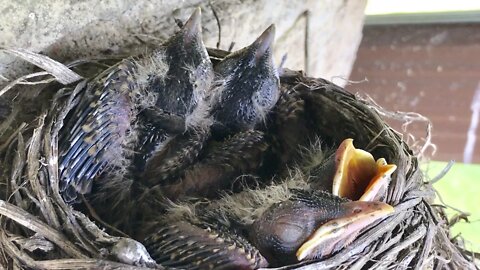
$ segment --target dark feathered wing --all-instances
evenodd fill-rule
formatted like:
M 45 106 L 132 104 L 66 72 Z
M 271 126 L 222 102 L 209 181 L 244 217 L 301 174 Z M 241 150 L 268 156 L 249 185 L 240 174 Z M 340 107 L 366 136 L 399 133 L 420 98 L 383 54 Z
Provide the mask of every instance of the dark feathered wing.
M 77 193 L 84 194 L 90 192 L 92 185 L 92 181 L 108 164 L 118 162 L 124 157 L 125 145 L 131 132 L 131 123 L 135 116 L 133 102 L 135 85 L 133 78 L 134 63 L 128 60 L 124 60 L 105 77 L 100 77 L 86 85 L 85 91 L 81 91 L 78 97 L 80 100 L 75 110 L 67 119 L 61 134 L 59 146 L 60 152 L 59 168 L 60 172 L 60 190 L 66 202 L 77 201 Z
M 162 187 L 165 196 L 172 199 L 185 195 L 190 196 L 196 196 L 213 197 L 218 196 L 221 190 L 231 189 L 239 176 L 246 175 L 255 174 L 262 164 L 264 154 L 268 147 L 263 132 L 254 130 L 249 130 L 235 135 L 223 142 L 214 145 L 210 145 L 209 149 L 205 150 L 204 157 L 184 172 L 184 176 L 177 182 L 170 185 L 166 185 Z
M 250 244 L 243 238 L 233 232 L 225 232 L 217 226 L 207 223 L 197 224 L 181 221 L 160 228 L 157 232 L 153 234 L 144 241 L 147 249 L 155 260 L 163 266 L 184 269 L 254 269 L 267 266 L 266 262 L 262 255 Z
M 203 131 L 189 130 L 182 134 L 175 135 L 166 143 L 160 147 L 158 149 L 146 163 L 144 172 L 142 176 L 142 181 L 148 186 L 153 186 L 158 184 L 163 185 L 171 184 L 174 181 L 178 180 L 178 176 L 182 174 L 182 171 L 195 162 L 195 161 L 201 152 L 210 134 L 208 131 Z

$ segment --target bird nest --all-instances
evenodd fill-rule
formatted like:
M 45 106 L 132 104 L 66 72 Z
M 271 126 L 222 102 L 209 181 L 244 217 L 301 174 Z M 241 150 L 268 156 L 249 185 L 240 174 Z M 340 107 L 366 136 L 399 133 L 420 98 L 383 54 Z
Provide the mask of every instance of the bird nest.
M 0 149 L 2 161 L 1 175 L 2 191 L 0 205 L 0 265 L 8 269 L 49 269 L 110 268 L 129 269 L 164 268 L 152 261 L 144 248 L 137 242 L 93 220 L 89 214 L 75 210 L 72 206 L 65 203 L 59 193 L 58 146 L 59 131 L 67 114 L 75 105 L 72 93 L 78 90 L 73 87 L 60 87 L 58 81 L 65 84 L 78 79 L 63 66 L 41 57 L 41 67 L 48 71 L 34 76 L 42 76 L 42 83 L 49 82 L 47 89 L 53 96 L 53 101 L 40 111 L 31 124 L 2 125 L 2 134 L 10 130 Z M 399 134 L 391 128 L 379 115 L 380 107 L 361 99 L 326 80 L 306 77 L 303 73 L 285 70 L 281 76 L 281 85 L 284 93 L 295 93 L 311 110 L 310 121 L 314 121 L 317 135 L 327 142 L 338 145 L 344 138 L 353 138 L 357 147 L 367 150 L 377 157 L 383 157 L 398 167 L 390 182 L 385 202 L 395 207 L 394 213 L 376 225 L 363 232 L 349 245 L 327 258 L 284 268 L 313 269 L 337 268 L 342 269 L 361 269 L 365 268 L 382 269 L 466 269 L 475 267 L 469 254 L 463 250 L 459 243 L 450 236 L 448 222 L 441 207 L 432 205 L 435 192 L 420 170 L 417 158 Z M 26 82 L 23 78 L 7 86 L 10 92 L 20 91 L 18 83 Z M 23 51 L 13 52 L 37 64 L 36 56 L 28 55 Z M 209 50 L 217 59 L 223 57 L 221 52 Z M 98 68 L 98 62 L 94 63 L 75 63 Z M 21 118 L 22 111 L 16 110 L 16 118 Z

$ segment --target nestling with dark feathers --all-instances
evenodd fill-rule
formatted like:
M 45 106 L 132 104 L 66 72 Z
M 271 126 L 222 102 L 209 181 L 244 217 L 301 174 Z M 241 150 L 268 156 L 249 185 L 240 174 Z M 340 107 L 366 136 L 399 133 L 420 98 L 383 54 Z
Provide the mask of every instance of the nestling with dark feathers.
M 351 243 L 361 231 L 393 212 L 393 207 L 380 201 L 396 166 L 381 158 L 376 161 L 370 153 L 354 148 L 352 139 L 345 139 L 334 153 L 326 156 L 319 143 L 308 145 L 309 140 L 318 138 L 308 119 L 305 99 L 293 91 L 282 91 L 278 74 L 272 56 L 275 28 L 272 24 L 251 45 L 230 54 L 213 66 L 202 40 L 200 9 L 196 9 L 184 26 L 149 56 L 126 59 L 90 80 L 79 83 L 77 87 L 82 89 L 76 99 L 77 105 L 67 118 L 60 139 L 60 189 L 65 202 L 78 202 L 80 195 L 92 193 L 88 198 L 100 213 L 116 226 L 137 228 L 133 236 L 143 240 L 153 258 L 163 266 L 192 269 L 254 269 L 270 266 L 282 266 L 331 255 Z M 236 189 L 234 183 L 241 176 L 251 176 L 251 181 Z M 304 147 L 310 149 L 307 155 L 301 153 Z M 287 128 L 296 128 L 293 133 Z

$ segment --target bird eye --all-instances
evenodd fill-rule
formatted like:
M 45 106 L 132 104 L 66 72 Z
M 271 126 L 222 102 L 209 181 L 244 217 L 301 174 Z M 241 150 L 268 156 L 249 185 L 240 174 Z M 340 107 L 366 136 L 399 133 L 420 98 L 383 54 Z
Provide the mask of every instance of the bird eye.
M 304 232 L 303 228 L 295 224 L 278 223 L 275 227 L 275 234 L 279 241 L 284 245 L 294 244 L 298 243 L 300 239 L 303 239 Z

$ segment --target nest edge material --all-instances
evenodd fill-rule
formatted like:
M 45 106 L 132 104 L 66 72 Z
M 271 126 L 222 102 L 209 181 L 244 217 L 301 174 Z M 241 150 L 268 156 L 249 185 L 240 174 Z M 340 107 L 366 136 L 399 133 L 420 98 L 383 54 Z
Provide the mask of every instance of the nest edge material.
M 399 135 L 382 120 L 371 104 L 358 98 L 326 80 L 309 78 L 300 72 L 285 70 L 281 78 L 282 87 L 298 93 L 313 110 L 318 117 L 318 129 L 326 140 L 337 142 L 344 138 L 353 138 L 359 147 L 369 151 L 376 157 L 384 157 L 398 167 L 389 186 L 386 202 L 395 206 L 395 214 L 384 220 L 381 225 L 363 233 L 350 245 L 331 257 L 318 262 L 310 262 L 294 266 L 299 269 L 322 269 L 340 267 L 358 269 L 368 267 L 381 269 L 390 267 L 424 269 L 475 269 L 471 259 L 455 240 L 450 239 L 449 230 L 442 208 L 432 206 L 433 188 L 425 182 L 416 157 Z M 147 267 L 162 267 L 155 264 L 136 242 L 130 239 L 111 235 L 101 229 L 87 217 L 62 201 L 58 189 L 58 150 L 57 145 L 58 133 L 62 126 L 62 121 L 73 106 L 72 100 L 61 103 L 54 100 L 64 99 L 67 93 L 76 89 L 66 87 L 59 90 L 55 93 L 50 107 L 40 114 L 31 126 L 20 124 L 1 147 L 2 169 L 1 180 L 6 188 L 0 207 L 1 222 L 0 241 L 2 248 L 1 265 L 7 267 L 46 269 L 111 268 L 141 269 Z M 66 77 L 71 76 L 70 71 L 43 66 L 51 73 Z M 58 63 L 54 67 L 59 68 L 64 66 Z

